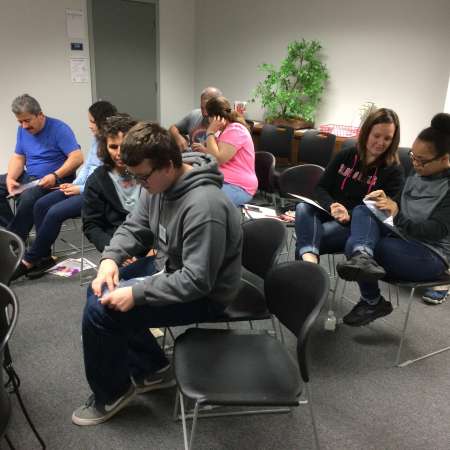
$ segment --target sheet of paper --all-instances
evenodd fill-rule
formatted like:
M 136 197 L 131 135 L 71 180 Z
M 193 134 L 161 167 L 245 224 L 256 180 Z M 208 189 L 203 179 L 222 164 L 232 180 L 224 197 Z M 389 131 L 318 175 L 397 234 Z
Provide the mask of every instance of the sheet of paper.
M 37 186 L 40 180 L 38 179 L 37 179 L 30 182 L 24 184 L 20 184 L 17 188 L 15 188 L 7 198 L 10 198 L 20 194 L 26 190 L 31 188 Z
M 66 9 L 66 22 L 67 34 L 70 39 L 79 39 L 84 38 L 85 33 L 84 32 L 84 16 L 82 10 L 76 10 Z
M 292 196 L 295 198 L 302 200 L 302 201 L 311 205 L 321 210 L 327 214 L 329 215 L 331 214 L 318 203 L 310 198 L 295 194 L 290 193 L 288 194 Z
M 71 81 L 74 83 L 88 83 L 89 79 L 89 65 L 88 58 L 70 58 L 70 67 Z

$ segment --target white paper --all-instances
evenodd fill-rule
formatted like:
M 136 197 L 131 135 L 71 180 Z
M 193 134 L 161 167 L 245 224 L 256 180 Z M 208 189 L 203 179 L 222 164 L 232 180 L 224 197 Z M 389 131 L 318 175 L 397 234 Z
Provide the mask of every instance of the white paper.
M 88 83 L 89 79 L 89 71 L 88 58 L 70 58 L 70 65 L 71 81 L 74 83 Z
M 295 194 L 289 193 L 289 195 L 301 200 L 304 202 L 309 204 L 324 212 L 329 215 L 331 214 L 318 203 L 310 198 Z
M 249 204 L 245 204 L 244 206 L 244 210 L 245 214 L 248 218 L 254 219 L 267 218 L 271 218 L 280 220 L 276 213 L 275 209 L 272 208 L 262 207 L 257 206 Z
M 83 12 L 80 10 L 74 10 L 66 9 L 66 20 L 67 34 L 70 39 L 80 39 L 84 38 L 84 21 Z

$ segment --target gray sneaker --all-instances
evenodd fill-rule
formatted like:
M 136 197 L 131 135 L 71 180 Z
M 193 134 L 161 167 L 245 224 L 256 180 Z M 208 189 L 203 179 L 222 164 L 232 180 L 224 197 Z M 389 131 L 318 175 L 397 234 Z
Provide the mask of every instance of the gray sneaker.
M 146 392 L 168 388 L 175 386 L 176 382 L 173 375 L 172 367 L 170 364 L 165 367 L 150 375 L 143 380 L 139 382 L 132 380 L 135 386 L 135 390 L 137 394 L 141 394 Z
M 92 394 L 88 399 L 86 403 L 74 411 L 72 415 L 72 422 L 77 425 L 84 426 L 96 425 L 104 422 L 108 420 L 118 412 L 132 399 L 135 394 L 135 388 L 132 384 L 128 391 L 113 403 L 104 405 L 96 404 L 94 395 Z

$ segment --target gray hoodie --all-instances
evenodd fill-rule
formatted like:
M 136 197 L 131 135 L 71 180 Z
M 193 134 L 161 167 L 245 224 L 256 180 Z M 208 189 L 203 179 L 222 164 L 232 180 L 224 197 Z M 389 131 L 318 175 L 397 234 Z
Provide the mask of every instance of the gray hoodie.
M 118 264 L 133 255 L 144 254 L 152 244 L 152 232 L 158 252 L 156 267 L 160 272 L 133 286 L 133 297 L 137 305 L 149 303 L 156 305 L 164 305 L 207 298 L 220 310 L 227 306 L 236 295 L 240 283 L 242 235 L 238 210 L 227 198 L 221 190 L 223 178 L 213 157 L 198 153 L 185 153 L 182 161 L 194 167 L 182 176 L 166 192 L 159 194 L 151 194 L 144 190 L 135 209 L 116 231 L 110 243 L 103 252 L 102 259 L 111 258 Z

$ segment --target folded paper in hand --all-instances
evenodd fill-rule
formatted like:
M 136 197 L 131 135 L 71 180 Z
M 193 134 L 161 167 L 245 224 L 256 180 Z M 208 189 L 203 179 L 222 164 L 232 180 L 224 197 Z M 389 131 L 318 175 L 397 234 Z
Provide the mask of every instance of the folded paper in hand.
M 38 185 L 40 180 L 38 179 L 37 179 L 27 183 L 21 184 L 17 187 L 13 189 L 9 196 L 6 198 L 11 198 L 22 193 L 23 192 Z

